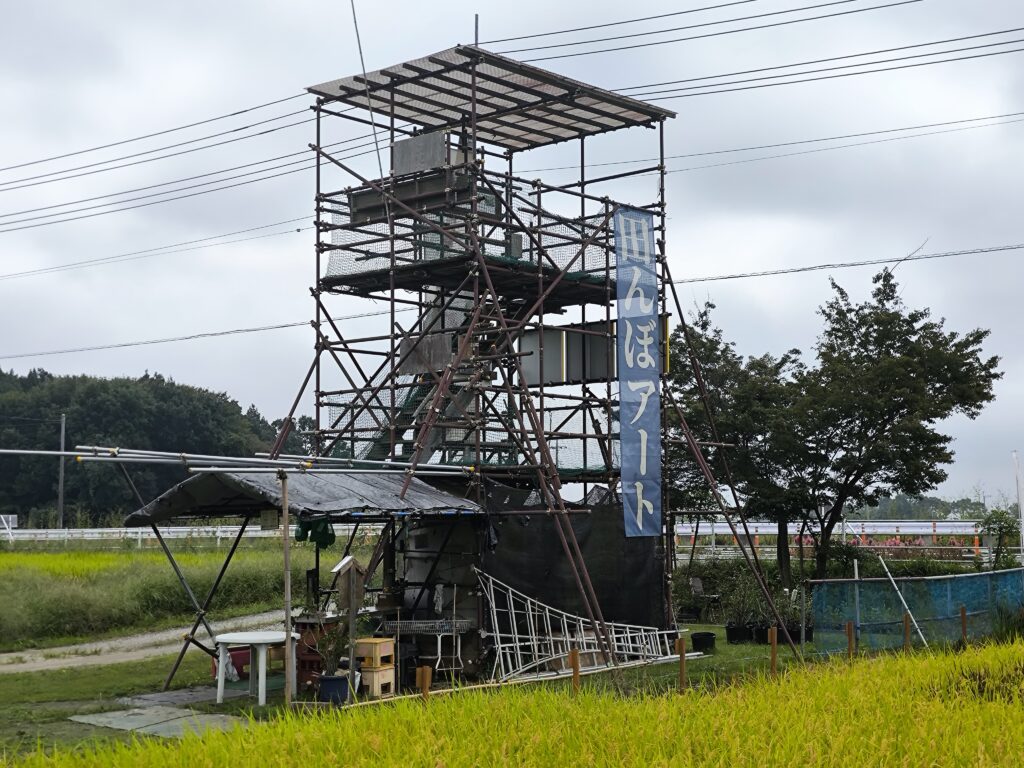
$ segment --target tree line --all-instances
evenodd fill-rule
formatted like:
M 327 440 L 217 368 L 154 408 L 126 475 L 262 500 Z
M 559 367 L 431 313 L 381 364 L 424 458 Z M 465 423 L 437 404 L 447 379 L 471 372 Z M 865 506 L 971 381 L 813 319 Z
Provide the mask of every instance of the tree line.
M 221 455 L 246 456 L 270 449 L 284 421 L 268 421 L 254 405 L 245 410 L 228 395 L 178 383 L 156 373 L 136 378 L 103 378 L 81 375 L 60 377 L 39 369 L 22 375 L 0 370 L 0 448 L 58 450 L 60 413 L 66 416 L 66 446 L 101 445 Z M 102 463 L 65 463 L 65 525 L 83 527 L 119 524 L 125 515 L 139 506 L 134 496 L 115 468 Z M 58 459 L 54 457 L 0 456 L 0 514 L 17 514 L 21 526 L 50 527 L 57 521 Z M 147 502 L 188 476 L 178 467 L 140 464 L 131 466 L 132 480 Z M 302 416 L 287 438 L 285 453 L 307 453 L 310 446 L 303 430 L 312 429 L 312 419 Z

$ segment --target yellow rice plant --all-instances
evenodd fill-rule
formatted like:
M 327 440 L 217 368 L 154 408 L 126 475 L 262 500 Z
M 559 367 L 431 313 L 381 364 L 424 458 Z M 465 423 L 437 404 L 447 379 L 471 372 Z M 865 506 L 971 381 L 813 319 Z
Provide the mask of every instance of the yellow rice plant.
M 972 649 L 962 653 L 880 657 L 851 664 L 839 661 L 794 670 L 777 679 L 762 677 L 713 691 L 691 691 L 683 695 L 619 697 L 586 689 L 578 696 L 560 688 L 516 687 L 434 696 L 426 704 L 412 697 L 381 705 L 307 714 L 295 713 L 230 731 L 172 741 L 154 741 L 28 756 L 27 766 L 231 766 L 235 768 L 262 766 L 557 766 L 782 766 L 791 767 L 1004 766 L 1018 768 L 1024 761 L 1024 643 Z

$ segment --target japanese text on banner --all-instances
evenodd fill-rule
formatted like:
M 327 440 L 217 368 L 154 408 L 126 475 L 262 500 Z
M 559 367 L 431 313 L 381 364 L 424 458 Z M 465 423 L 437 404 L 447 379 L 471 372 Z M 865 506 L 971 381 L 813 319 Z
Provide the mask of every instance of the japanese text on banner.
M 618 320 L 616 326 L 620 413 L 621 487 L 626 537 L 657 536 L 661 534 L 661 420 L 660 375 L 662 369 L 658 293 L 658 278 L 654 234 L 654 217 L 651 212 L 621 207 L 614 216 Z

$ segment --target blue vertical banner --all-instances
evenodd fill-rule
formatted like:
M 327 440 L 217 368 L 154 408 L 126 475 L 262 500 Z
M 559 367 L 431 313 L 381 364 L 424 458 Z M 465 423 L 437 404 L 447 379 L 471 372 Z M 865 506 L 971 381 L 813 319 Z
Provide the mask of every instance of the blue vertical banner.
M 662 352 L 658 299 L 659 295 L 653 212 L 621 207 L 614 214 L 613 224 L 616 253 L 617 319 L 616 325 L 619 395 L 621 491 L 626 537 L 660 536 L 662 527 L 662 484 L 660 375 L 662 370 Z

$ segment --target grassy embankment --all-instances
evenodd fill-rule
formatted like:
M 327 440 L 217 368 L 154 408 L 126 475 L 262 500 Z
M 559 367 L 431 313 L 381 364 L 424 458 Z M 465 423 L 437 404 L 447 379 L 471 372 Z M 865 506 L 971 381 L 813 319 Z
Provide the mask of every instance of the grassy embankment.
M 0 652 L 49 647 L 132 633 L 154 631 L 187 624 L 192 617 L 191 606 L 164 555 L 158 551 L 71 551 L 0 552 L 0 578 L 4 585 L 4 603 L 0 615 Z M 211 620 L 279 608 L 283 591 L 282 555 L 277 547 L 260 546 L 239 548 L 211 605 Z M 195 595 L 201 602 L 216 577 L 227 549 L 175 552 L 175 556 Z M 313 565 L 312 546 L 298 543 L 292 549 L 293 596 L 298 604 L 304 598 L 305 570 Z M 322 558 L 323 583 L 328 583 L 331 557 L 341 553 L 331 550 Z
M 760 676 L 741 684 L 677 694 L 620 696 L 588 686 L 580 695 L 549 687 L 514 687 L 433 697 L 428 704 L 407 698 L 390 705 L 306 714 L 292 713 L 236 731 L 170 741 L 148 740 L 131 745 L 109 743 L 97 748 L 27 756 L 25 765 L 86 766 L 126 765 L 253 766 L 343 764 L 350 765 L 508 765 L 523 766 L 718 765 L 727 766 L 778 765 L 825 766 L 958 765 L 1019 766 L 1024 747 L 1021 706 L 1024 701 L 1024 645 L 976 647 L 963 653 L 890 655 L 851 664 L 841 661 L 790 670 L 779 679 Z

